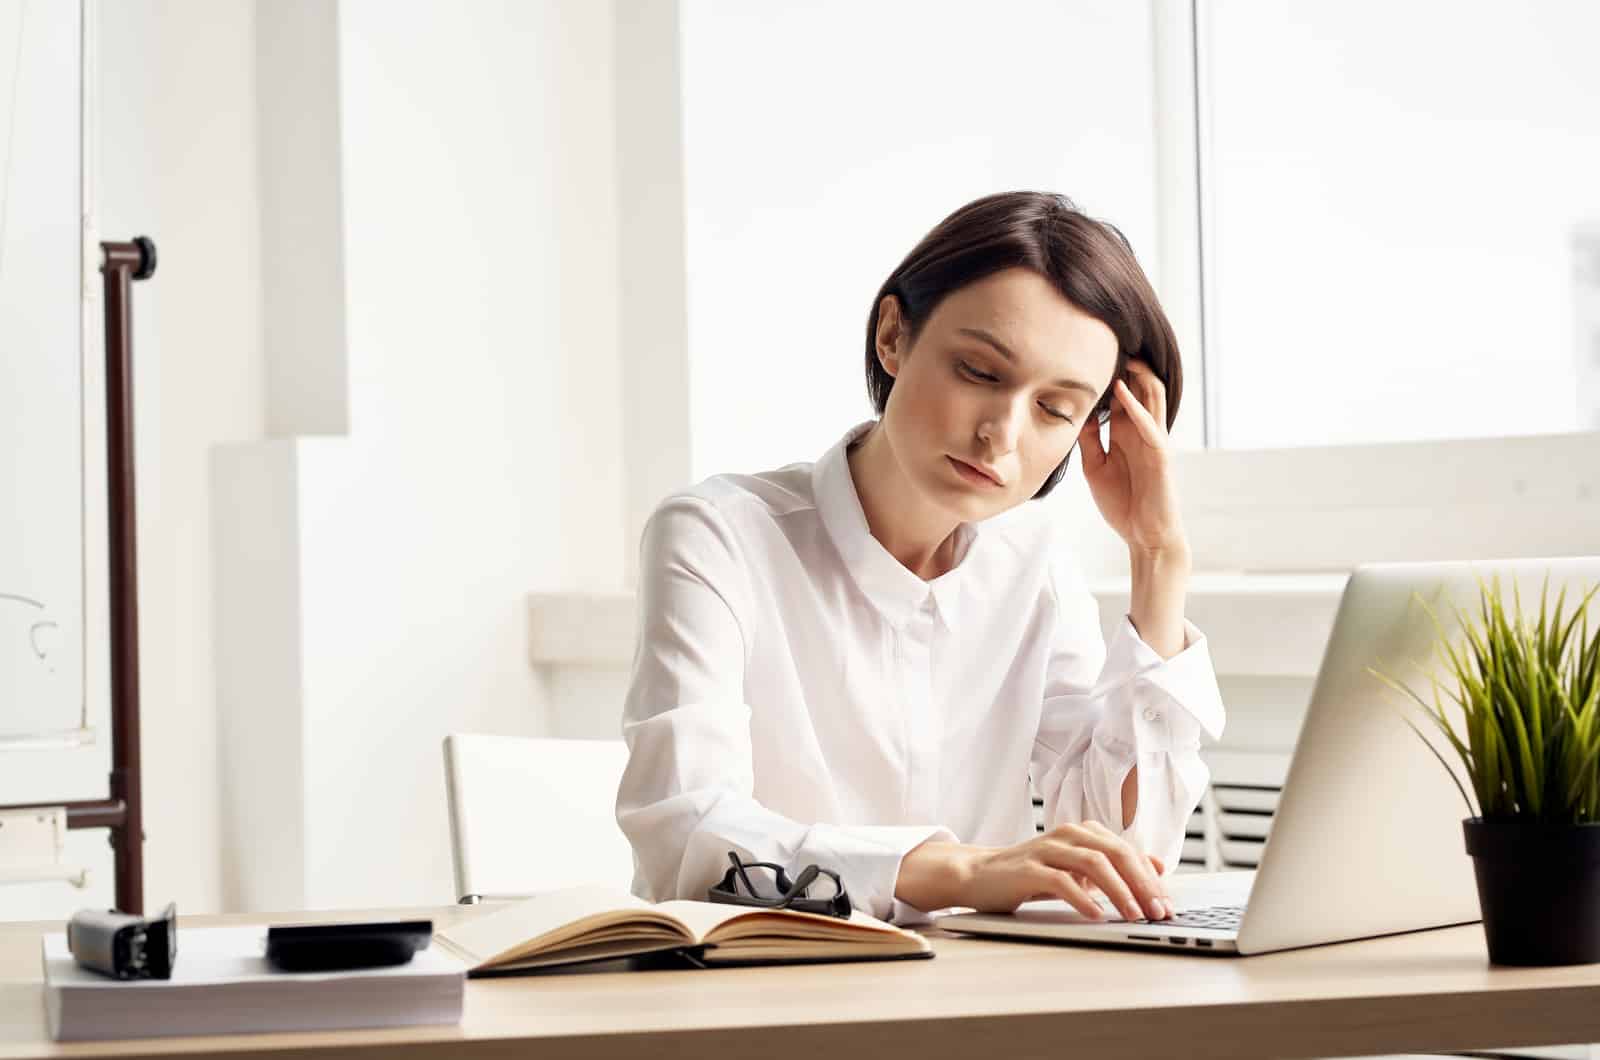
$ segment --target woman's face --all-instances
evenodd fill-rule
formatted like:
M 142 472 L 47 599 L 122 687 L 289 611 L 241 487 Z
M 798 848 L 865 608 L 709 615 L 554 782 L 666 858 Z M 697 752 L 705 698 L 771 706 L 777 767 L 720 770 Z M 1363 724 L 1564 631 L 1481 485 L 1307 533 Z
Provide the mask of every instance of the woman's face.
M 1046 279 L 1030 270 L 1012 267 L 952 292 L 937 306 L 912 345 L 896 299 L 887 296 L 880 307 L 877 347 L 880 362 L 895 379 L 881 424 L 898 462 L 923 494 L 966 520 L 982 520 L 1030 499 L 1069 452 L 1101 394 L 1110 386 L 1117 359 L 1117 340 L 1109 327 L 1067 301 Z M 957 461 L 989 471 L 999 482 L 968 474 Z

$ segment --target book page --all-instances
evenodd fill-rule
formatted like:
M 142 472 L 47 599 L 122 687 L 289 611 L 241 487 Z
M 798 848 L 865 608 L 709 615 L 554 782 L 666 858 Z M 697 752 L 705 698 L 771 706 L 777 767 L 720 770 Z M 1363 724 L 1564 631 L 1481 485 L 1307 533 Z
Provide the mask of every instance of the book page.
M 864 942 L 877 938 L 898 938 L 911 934 L 860 911 L 854 911 L 848 920 L 827 915 L 791 910 L 766 910 L 729 904 L 684 900 L 676 900 L 657 904 L 656 908 L 668 912 L 692 931 L 697 941 L 722 942 L 749 935 L 769 937 L 859 939 Z
M 529 970 L 585 962 L 658 953 L 665 949 L 676 949 L 678 945 L 664 946 L 659 943 L 642 943 L 634 941 L 614 941 L 592 944 L 586 941 L 584 944 L 564 947 L 557 951 L 509 961 L 499 962 L 485 972 L 508 972 Z
M 506 960 L 512 960 L 588 939 L 587 935 L 604 931 L 607 937 L 626 937 L 635 925 L 642 940 L 661 939 L 666 946 L 686 934 L 675 920 L 656 911 L 654 906 L 626 892 L 596 887 L 574 887 L 541 894 L 464 921 L 437 933 L 439 938 L 479 967 Z

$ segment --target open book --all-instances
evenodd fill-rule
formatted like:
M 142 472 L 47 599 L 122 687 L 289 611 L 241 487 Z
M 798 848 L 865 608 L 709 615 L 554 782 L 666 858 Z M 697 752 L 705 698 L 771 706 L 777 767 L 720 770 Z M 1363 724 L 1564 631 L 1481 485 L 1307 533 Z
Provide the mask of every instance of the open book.
M 792 910 L 770 910 L 689 900 L 649 903 L 632 895 L 607 888 L 577 887 L 543 893 L 462 921 L 436 933 L 437 941 L 466 960 L 473 975 L 534 969 L 556 965 L 671 951 L 693 950 L 698 961 L 707 964 L 864 960 L 933 957 L 932 947 L 919 935 L 856 911 L 849 919 Z

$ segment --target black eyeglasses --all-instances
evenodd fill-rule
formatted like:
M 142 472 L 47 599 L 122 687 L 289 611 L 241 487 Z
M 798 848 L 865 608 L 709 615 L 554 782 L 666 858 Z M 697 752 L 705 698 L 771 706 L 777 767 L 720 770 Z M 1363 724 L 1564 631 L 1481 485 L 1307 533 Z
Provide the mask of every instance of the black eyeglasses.
M 761 862 L 742 862 L 733 850 L 727 854 L 732 865 L 720 883 L 708 889 L 708 899 L 712 902 L 772 909 L 792 909 L 844 918 L 851 916 L 851 903 L 838 874 L 813 864 L 806 866 L 792 881 L 781 865 Z

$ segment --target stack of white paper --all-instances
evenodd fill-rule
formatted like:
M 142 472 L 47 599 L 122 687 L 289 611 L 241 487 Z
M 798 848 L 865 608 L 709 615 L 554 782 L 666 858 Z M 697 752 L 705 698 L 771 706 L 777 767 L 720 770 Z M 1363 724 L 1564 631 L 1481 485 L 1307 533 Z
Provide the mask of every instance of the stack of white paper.
M 45 995 L 50 1031 L 55 1040 L 66 1040 L 350 1028 L 459 1022 L 462 1013 L 465 967 L 458 959 L 432 945 L 404 965 L 350 971 L 289 973 L 276 970 L 263 956 L 265 926 L 179 929 L 176 963 L 171 980 L 117 980 L 77 965 L 61 932 L 43 937 Z

